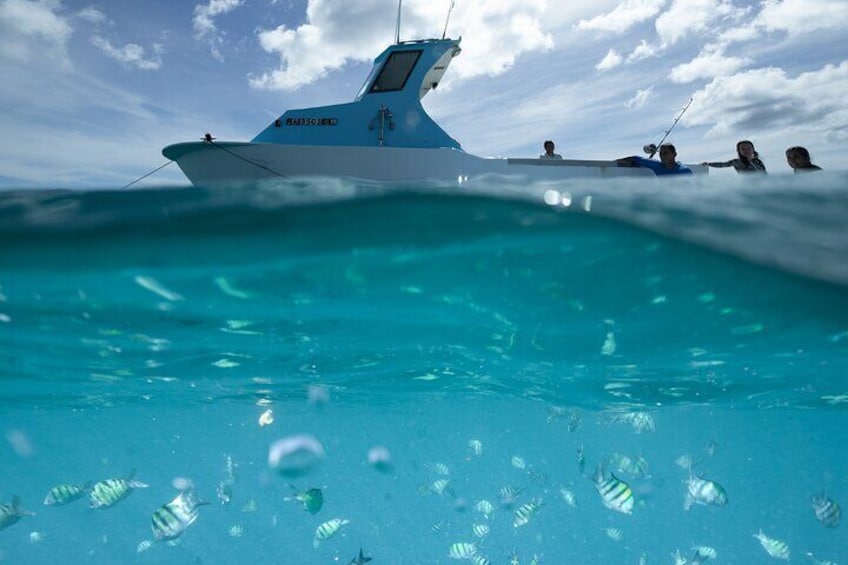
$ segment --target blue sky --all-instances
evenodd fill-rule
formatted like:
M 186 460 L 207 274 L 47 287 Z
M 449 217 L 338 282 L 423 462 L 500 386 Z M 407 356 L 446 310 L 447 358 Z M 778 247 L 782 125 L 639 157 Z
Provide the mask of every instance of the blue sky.
M 448 37 L 462 36 L 462 53 L 452 64 L 439 89 L 423 99 L 428 112 L 469 152 L 483 156 L 537 156 L 544 138 L 553 138 L 564 157 L 606 159 L 637 153 L 643 144 L 658 140 L 690 98 L 695 100 L 670 136 L 684 162 L 733 158 L 736 140 L 752 139 L 771 173 L 790 173 L 782 152 L 790 145 L 806 145 L 823 168 L 845 170 L 848 142 L 848 0 L 600 0 L 585 2 L 530 0 L 457 0 L 447 30 Z M 0 187 L 120 187 L 165 162 L 160 148 L 174 142 L 197 139 L 209 131 L 219 139 L 248 140 L 286 109 L 352 101 L 378 52 L 394 39 L 397 0 L 108 0 L 0 0 Z M 441 37 L 450 0 L 405 0 L 400 38 Z M 146 184 L 187 183 L 174 164 L 153 176 Z M 713 170 L 711 174 L 735 174 L 727 170 Z

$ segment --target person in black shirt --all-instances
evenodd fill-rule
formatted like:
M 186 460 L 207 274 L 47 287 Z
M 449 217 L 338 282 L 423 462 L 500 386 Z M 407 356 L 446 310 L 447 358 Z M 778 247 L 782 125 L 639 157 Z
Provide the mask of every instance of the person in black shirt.
M 786 149 L 786 156 L 787 162 L 793 169 L 795 174 L 805 172 L 823 170 L 819 166 L 812 164 L 809 152 L 805 147 L 799 146 L 794 146 Z
M 737 173 L 767 173 L 764 163 L 760 160 L 752 142 L 748 140 L 738 141 L 736 146 L 738 158 L 723 162 L 702 162 L 703 166 L 721 168 L 733 166 Z

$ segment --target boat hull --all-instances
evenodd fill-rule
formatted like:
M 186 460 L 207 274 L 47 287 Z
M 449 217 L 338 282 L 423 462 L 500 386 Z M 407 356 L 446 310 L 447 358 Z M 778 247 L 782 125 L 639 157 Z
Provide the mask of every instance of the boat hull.
M 514 176 L 535 180 L 555 180 L 575 178 L 634 177 L 654 177 L 653 173 L 646 169 L 619 166 L 613 161 L 481 158 L 456 149 L 446 148 L 431 149 L 423 148 L 289 145 L 245 142 L 214 142 L 182 143 L 169 146 L 162 151 L 166 157 L 177 162 L 184 173 L 194 185 L 211 185 L 236 181 L 253 181 L 287 177 L 320 176 L 344 177 L 367 180 L 397 182 L 434 181 L 464 183 L 490 175 Z

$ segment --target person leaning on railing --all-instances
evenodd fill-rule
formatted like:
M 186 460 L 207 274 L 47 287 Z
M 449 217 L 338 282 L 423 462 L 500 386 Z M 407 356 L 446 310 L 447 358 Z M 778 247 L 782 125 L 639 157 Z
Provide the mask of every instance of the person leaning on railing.
M 688 167 L 676 161 L 677 152 L 674 145 L 670 144 L 662 144 L 658 149 L 660 160 L 656 161 L 638 156 L 633 156 L 617 159 L 615 163 L 619 166 L 630 167 L 641 167 L 651 169 L 657 176 L 679 174 L 693 174 L 693 171 Z M 652 144 L 650 148 L 656 151 L 656 147 Z
M 544 154 L 540 155 L 539 159 L 562 159 L 561 155 L 554 152 L 555 146 L 554 142 L 550 140 L 546 140 L 543 145 L 545 150 Z
M 738 158 L 722 162 L 705 162 L 701 163 L 703 166 L 721 168 L 733 166 L 737 173 L 761 173 L 766 174 L 767 172 L 765 165 L 760 159 L 758 154 L 752 142 L 748 140 L 738 141 L 736 146 Z

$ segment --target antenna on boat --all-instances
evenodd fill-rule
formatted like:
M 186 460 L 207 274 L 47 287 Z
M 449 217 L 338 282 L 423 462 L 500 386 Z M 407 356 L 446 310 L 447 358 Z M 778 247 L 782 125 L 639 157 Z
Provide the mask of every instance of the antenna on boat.
M 395 40 L 395 44 L 400 44 L 400 28 L 401 22 L 402 4 L 402 0 L 398 0 L 398 8 L 396 26 Z
M 643 146 L 643 150 L 651 159 L 657 153 L 658 149 L 666 139 L 679 121 L 688 109 L 695 98 L 690 96 L 689 100 L 680 113 L 674 120 L 670 127 L 665 131 L 663 136 L 657 144 L 653 143 Z
M 445 39 L 446 35 L 447 28 L 451 13 L 455 5 L 455 0 L 451 0 L 449 8 L 447 14 L 443 32 L 442 39 L 443 40 Z

